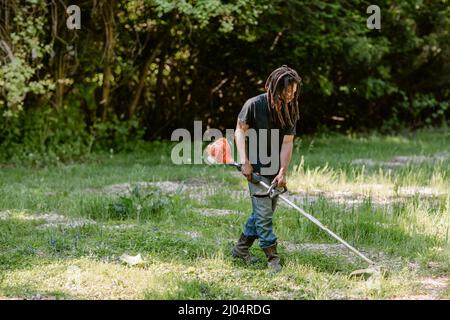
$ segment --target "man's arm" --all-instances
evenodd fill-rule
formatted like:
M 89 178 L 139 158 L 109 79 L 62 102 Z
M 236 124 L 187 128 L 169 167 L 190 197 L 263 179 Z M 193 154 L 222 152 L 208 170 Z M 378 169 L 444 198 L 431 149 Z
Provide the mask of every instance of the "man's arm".
M 241 170 L 242 174 L 246 177 L 250 182 L 253 169 L 250 163 L 246 153 L 246 144 L 245 140 L 246 136 L 246 132 L 250 126 L 243 122 L 238 119 L 236 129 L 235 135 L 236 145 L 241 165 L 242 163 Z
M 277 182 L 277 186 L 281 187 L 285 187 L 286 185 L 286 176 L 289 165 L 292 155 L 293 147 L 294 135 L 285 135 L 283 138 L 282 146 L 280 154 L 280 170 L 278 174 L 274 179 L 275 180 L 272 181 Z

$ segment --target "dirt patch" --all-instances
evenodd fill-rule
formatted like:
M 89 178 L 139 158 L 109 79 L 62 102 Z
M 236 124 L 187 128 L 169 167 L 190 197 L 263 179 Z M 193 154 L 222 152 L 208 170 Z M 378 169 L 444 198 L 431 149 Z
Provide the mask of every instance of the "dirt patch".
M 28 221 L 39 221 L 43 220 L 45 222 L 37 227 L 37 229 L 42 230 L 50 228 L 62 227 L 63 228 L 74 228 L 81 227 L 87 225 L 93 225 L 97 223 L 92 220 L 81 218 L 69 218 L 61 214 L 53 212 L 45 213 L 33 213 L 35 214 L 23 212 L 14 213 L 8 212 L 0 212 L 0 220 L 15 219 L 23 220 Z
M 450 300 L 450 286 L 449 288 L 450 281 L 450 277 L 427 277 L 423 278 L 418 281 L 418 286 L 419 294 L 409 295 L 397 297 L 393 298 L 396 300 L 439 300 L 441 299 Z
M 97 223 L 92 220 L 81 218 L 67 218 L 66 216 L 56 213 L 47 213 L 43 214 L 38 214 L 28 215 L 24 216 L 24 219 L 29 220 L 44 220 L 45 223 L 36 227 L 41 230 L 51 228 L 61 227 L 64 228 L 74 228 L 81 227 L 87 225 L 92 225 Z
M 394 191 L 393 187 L 376 184 L 372 185 L 365 184 L 360 186 L 359 190 L 355 191 L 343 190 L 339 191 L 307 190 L 303 190 L 292 193 L 286 195 L 288 199 L 297 203 L 310 204 L 317 202 L 322 198 L 328 201 L 345 206 L 352 206 L 362 204 L 366 202 L 378 206 L 389 205 L 395 203 L 402 203 L 413 197 L 417 196 L 426 199 L 434 199 L 437 197 L 444 196 L 446 193 L 438 191 L 429 187 L 413 186 L 415 187 L 401 187 Z
M 355 159 L 351 161 L 351 164 L 358 165 L 363 165 L 369 167 L 377 166 L 381 166 L 390 168 L 394 168 L 401 167 L 412 164 L 419 164 L 429 162 L 429 163 L 441 161 L 445 161 L 450 159 L 450 152 L 442 152 L 438 153 L 428 156 L 398 156 L 391 159 L 387 161 L 379 161 L 371 159 Z
M 425 290 L 431 297 L 436 298 L 440 298 L 443 296 L 447 296 L 443 298 L 450 299 L 450 295 L 449 288 L 450 278 L 448 277 L 433 278 L 429 277 L 430 278 L 425 278 L 420 282 L 422 286 L 423 290 Z
M 429 187 L 401 187 L 394 191 L 392 186 L 388 186 L 380 184 L 360 184 L 356 190 L 325 191 L 320 189 L 302 190 L 285 194 L 288 199 L 302 205 L 307 205 L 315 203 L 322 198 L 326 200 L 340 205 L 349 206 L 359 205 L 368 202 L 373 205 L 383 206 L 406 201 L 410 198 L 416 196 L 427 198 L 435 198 L 446 194 Z M 125 195 L 130 193 L 133 187 L 137 185 L 141 188 L 156 188 L 167 194 L 172 194 L 179 193 L 203 204 L 206 204 L 208 198 L 220 194 L 225 194 L 230 196 L 234 199 L 249 199 L 249 193 L 247 187 L 240 190 L 228 190 L 220 187 L 216 184 L 211 184 L 199 179 L 192 179 L 184 181 L 170 181 L 142 182 L 118 184 L 105 187 L 100 191 L 112 195 Z
M 163 181 L 159 182 L 142 182 L 128 183 L 116 184 L 105 187 L 100 191 L 112 195 L 124 195 L 128 194 L 132 191 L 133 187 L 137 186 L 140 188 L 145 188 L 156 187 L 160 189 L 165 193 L 171 194 L 175 193 L 179 191 L 183 188 L 183 184 L 181 183 L 169 181 Z
M 185 181 L 167 181 L 145 182 L 141 182 L 117 184 L 111 185 L 100 189 L 100 191 L 113 196 L 122 196 L 130 193 L 132 189 L 136 185 L 141 188 L 156 188 L 165 194 L 174 194 L 179 193 L 184 195 L 201 203 L 205 203 L 206 199 L 211 196 L 217 195 L 219 193 L 224 193 L 223 189 L 216 184 L 211 184 L 204 180 L 196 179 L 190 179 Z M 248 191 L 227 190 L 226 193 L 231 195 L 231 196 L 240 198 L 248 195 Z M 98 192 L 99 190 L 91 190 L 88 191 L 94 191 Z
M 215 187 L 188 187 L 187 189 L 186 187 L 184 194 L 188 196 L 189 198 L 197 201 L 201 203 L 206 203 L 206 199 L 209 197 L 217 195 L 220 191 Z
M 132 229 L 136 227 L 136 225 L 132 224 L 121 224 L 119 225 L 112 225 L 114 226 L 108 225 L 104 225 L 100 226 L 104 229 L 113 230 L 127 230 Z
M 205 216 L 211 217 L 216 216 L 224 216 L 236 214 L 240 215 L 243 214 L 243 213 L 239 211 L 222 209 L 206 208 L 202 208 L 200 209 L 196 209 L 195 211 L 199 214 Z
M 44 229 L 57 227 L 70 228 L 74 228 L 83 226 L 88 225 L 96 224 L 96 222 L 92 220 L 81 218 L 69 218 L 61 214 L 53 212 L 45 213 L 39 213 L 33 214 L 21 212 L 16 214 L 0 215 L 0 217 L 9 218 L 14 218 L 22 220 L 35 221 L 39 221 L 43 220 L 45 222 L 37 227 L 37 229 Z
M 63 215 L 57 213 L 52 212 L 48 213 L 34 214 L 24 215 L 21 219 L 28 220 L 45 220 L 46 222 L 47 223 L 52 224 L 56 224 L 66 222 L 68 219 Z
M 399 195 L 405 197 L 412 197 L 416 195 L 420 196 L 421 197 L 435 197 L 445 195 L 445 193 L 437 191 L 429 187 L 419 187 L 415 186 L 413 187 L 400 187 L 398 190 Z
M 310 205 L 316 203 L 321 198 L 318 196 L 312 195 L 306 192 L 302 192 L 300 193 L 293 193 L 285 194 L 285 197 L 289 199 L 291 201 L 299 205 Z M 279 204 L 285 202 L 279 201 L 278 201 Z M 286 203 L 285 206 L 287 206 Z
M 315 191 L 300 191 L 300 192 L 285 194 L 285 197 L 297 204 L 302 205 L 310 205 L 316 203 L 322 199 L 329 201 L 333 203 L 339 204 L 347 206 L 352 206 L 362 204 L 369 199 L 366 197 L 349 192 L 337 192 Z M 386 199 L 380 198 L 372 199 L 371 197 L 371 202 L 375 204 L 386 204 L 391 203 Z M 281 201 L 278 202 L 286 206 L 288 206 Z
M 86 220 L 70 220 L 70 221 L 55 223 L 46 223 L 37 227 L 37 229 L 43 230 L 44 229 L 61 227 L 64 228 L 72 228 L 83 227 L 83 226 L 96 224 L 95 222 Z
M 68 219 L 66 217 L 60 214 L 52 212 L 48 213 L 39 213 L 31 214 L 26 212 L 22 212 L 12 213 L 8 211 L 4 212 L 0 212 L 0 220 L 12 219 L 13 218 L 23 220 L 44 220 L 48 223 L 55 223 L 63 221 L 65 221 Z
M 152 187 L 160 189 L 163 192 L 169 194 L 174 194 L 180 192 L 185 192 L 191 190 L 199 189 L 202 185 L 195 181 L 189 182 L 167 181 L 158 181 L 156 182 L 140 182 L 128 183 L 116 184 L 105 187 L 100 190 L 103 192 L 112 195 L 123 195 L 128 194 L 132 191 L 133 187 L 137 186 L 140 188 L 152 188 Z
M 318 252 L 329 256 L 338 257 L 342 257 L 350 263 L 361 263 L 361 259 L 342 244 L 327 244 L 307 243 L 297 244 L 285 241 L 279 243 L 289 252 L 302 252 L 307 251 Z M 379 265 L 381 265 L 391 270 L 400 270 L 405 267 L 411 270 L 418 270 L 419 266 L 417 263 L 407 262 L 398 257 L 394 257 L 380 251 L 370 250 L 365 250 L 357 249 L 359 251 Z

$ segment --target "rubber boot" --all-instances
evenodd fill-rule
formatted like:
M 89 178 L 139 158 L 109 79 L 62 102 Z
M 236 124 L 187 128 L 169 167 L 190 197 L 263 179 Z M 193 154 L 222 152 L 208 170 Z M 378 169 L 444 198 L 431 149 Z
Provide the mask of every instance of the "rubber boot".
M 256 239 L 256 237 L 247 237 L 242 233 L 238 241 L 234 247 L 232 251 L 232 256 L 236 258 L 240 258 L 244 260 L 245 262 L 250 263 L 254 263 L 258 261 L 258 259 L 250 254 L 249 249 L 252 245 L 253 243 Z
M 264 252 L 268 260 L 268 268 L 272 270 L 274 272 L 280 272 L 282 269 L 281 262 L 280 264 L 280 259 L 277 253 L 277 243 L 276 243 L 271 246 L 264 248 L 263 249 Z

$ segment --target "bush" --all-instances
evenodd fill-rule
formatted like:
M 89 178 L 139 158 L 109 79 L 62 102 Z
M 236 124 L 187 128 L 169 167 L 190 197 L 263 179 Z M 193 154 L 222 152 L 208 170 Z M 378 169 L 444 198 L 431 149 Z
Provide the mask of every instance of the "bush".
M 35 110 L 24 113 L 20 113 L 9 118 L 0 117 L 0 161 L 8 161 L 16 163 L 26 163 L 39 166 L 65 162 L 78 159 L 90 153 L 90 137 L 83 123 L 81 114 L 74 108 L 66 108 L 63 115 L 58 114 L 55 109 L 43 108 L 43 110 Z
M 110 203 L 108 211 L 111 218 L 123 220 L 127 219 L 148 220 L 160 216 L 166 209 L 172 209 L 172 203 L 171 198 L 155 189 L 148 189 L 145 193 L 137 184 L 131 188 L 130 195 L 122 196 L 116 201 Z
M 109 122 L 99 122 L 95 124 L 92 129 L 93 147 L 96 150 L 108 150 L 112 149 L 118 152 L 125 151 L 129 151 L 133 149 L 137 141 L 141 140 L 144 134 L 144 129 L 140 127 L 139 122 L 136 120 L 119 121 L 117 118 Z

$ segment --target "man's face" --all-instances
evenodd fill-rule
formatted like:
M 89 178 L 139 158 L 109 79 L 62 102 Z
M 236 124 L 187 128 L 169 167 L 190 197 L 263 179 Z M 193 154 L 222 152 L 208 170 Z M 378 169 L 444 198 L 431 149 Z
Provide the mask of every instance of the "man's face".
M 297 83 L 293 83 L 292 85 L 288 86 L 288 87 L 285 91 L 283 95 L 285 98 L 286 96 L 286 102 L 289 103 L 294 99 L 297 88 Z

